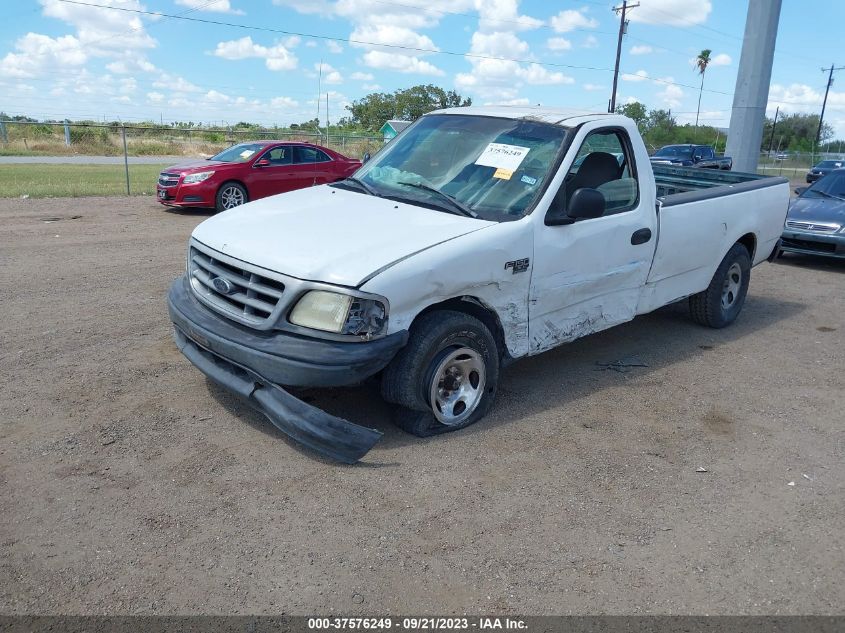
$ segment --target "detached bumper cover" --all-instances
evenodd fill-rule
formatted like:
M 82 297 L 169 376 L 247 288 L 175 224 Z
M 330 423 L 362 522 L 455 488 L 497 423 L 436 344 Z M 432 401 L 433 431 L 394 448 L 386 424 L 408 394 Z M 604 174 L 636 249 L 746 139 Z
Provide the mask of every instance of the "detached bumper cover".
M 407 341 L 407 331 L 365 343 L 342 343 L 304 338 L 281 332 L 262 333 L 239 326 L 208 310 L 194 298 L 183 275 L 172 284 L 168 297 L 169 313 L 175 327 L 175 340 L 180 350 L 198 369 L 215 382 L 247 399 L 278 428 L 294 439 L 316 451 L 345 463 L 355 463 L 382 437 L 382 433 L 331 415 L 298 399 L 279 385 L 316 386 L 334 386 L 358 382 L 382 369 Z

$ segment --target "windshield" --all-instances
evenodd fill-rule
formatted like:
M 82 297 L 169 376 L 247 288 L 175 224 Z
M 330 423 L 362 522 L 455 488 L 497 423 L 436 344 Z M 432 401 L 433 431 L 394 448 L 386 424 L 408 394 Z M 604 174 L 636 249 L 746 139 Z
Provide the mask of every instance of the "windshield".
M 668 146 L 660 149 L 653 155 L 656 157 L 675 158 L 688 159 L 692 156 L 692 148 L 689 146 Z
M 801 198 L 834 197 L 845 199 L 845 170 L 832 172 L 818 180 L 801 194 Z
M 420 119 L 357 172 L 354 177 L 375 194 L 433 207 L 445 211 L 496 221 L 513 220 L 524 216 L 554 173 L 552 169 L 568 132 L 567 128 L 533 121 L 462 115 L 429 115 Z
M 209 159 L 217 161 L 239 163 L 243 163 L 248 161 L 257 153 L 263 150 L 265 145 L 261 143 L 242 143 L 230 147 Z
M 823 161 L 816 165 L 816 168 L 831 169 L 839 168 L 843 167 L 843 162 L 838 161 L 826 160 L 828 161 Z

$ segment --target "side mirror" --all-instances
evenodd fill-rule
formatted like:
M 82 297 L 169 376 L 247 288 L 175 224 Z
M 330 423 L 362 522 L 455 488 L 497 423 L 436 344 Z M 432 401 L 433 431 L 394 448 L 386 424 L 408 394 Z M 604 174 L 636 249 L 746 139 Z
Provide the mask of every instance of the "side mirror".
M 254 166 L 259 168 L 263 167 L 267 167 L 271 165 L 271 163 L 269 159 L 261 159 L 256 162 Z
M 369 161 L 371 157 L 370 153 L 369 152 L 365 152 L 362 158 L 362 163 L 365 163 Z
M 799 195 L 799 196 L 803 194 L 806 190 L 807 192 L 808 187 L 805 187 L 801 186 L 803 187 L 798 187 L 794 190 L 795 194 Z
M 552 226 L 567 225 L 581 219 L 591 219 L 600 217 L 604 214 L 606 207 L 606 201 L 604 195 L 596 189 L 588 188 L 580 188 L 575 191 L 570 198 L 567 210 L 550 212 L 545 219 L 545 225 Z

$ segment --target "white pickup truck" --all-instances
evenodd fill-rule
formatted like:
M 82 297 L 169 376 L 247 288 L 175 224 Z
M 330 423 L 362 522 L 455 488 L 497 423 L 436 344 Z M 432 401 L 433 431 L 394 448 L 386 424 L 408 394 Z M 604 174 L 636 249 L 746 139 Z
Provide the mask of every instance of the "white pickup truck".
M 331 415 L 295 398 L 286 387 L 348 385 L 380 373 L 383 397 L 395 406 L 395 423 L 411 433 L 424 436 L 463 428 L 480 420 L 493 405 L 500 369 L 509 364 L 687 298 L 694 321 L 718 329 L 736 320 L 746 298 L 751 268 L 777 253 L 789 199 L 787 179 L 735 173 L 653 166 L 633 121 L 618 115 L 576 113 L 544 108 L 472 107 L 437 111 L 420 118 L 345 181 L 270 197 L 219 214 L 199 224 L 190 239 L 186 273 L 174 282 L 167 298 L 177 344 L 186 357 L 210 378 L 246 398 L 284 432 L 313 449 L 347 463 L 359 460 L 383 434 Z

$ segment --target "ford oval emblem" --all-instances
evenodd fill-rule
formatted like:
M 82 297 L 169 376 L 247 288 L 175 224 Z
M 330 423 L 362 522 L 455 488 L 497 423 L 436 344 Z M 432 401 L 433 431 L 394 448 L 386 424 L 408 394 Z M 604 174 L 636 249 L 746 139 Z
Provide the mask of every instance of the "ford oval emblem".
M 235 289 L 234 285 L 228 280 L 219 276 L 212 279 L 211 282 L 215 290 L 222 294 L 227 295 L 232 294 Z

